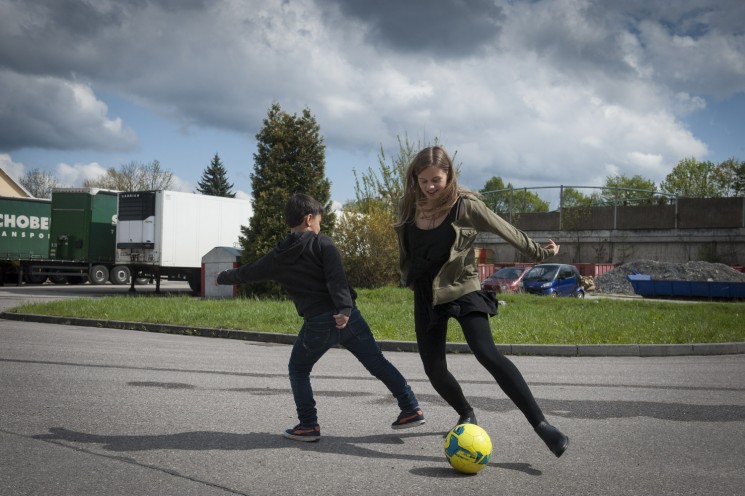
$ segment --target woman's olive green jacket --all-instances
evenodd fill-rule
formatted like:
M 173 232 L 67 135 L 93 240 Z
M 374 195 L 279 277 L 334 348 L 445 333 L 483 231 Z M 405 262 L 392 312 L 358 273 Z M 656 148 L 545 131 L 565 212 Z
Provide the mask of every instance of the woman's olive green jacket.
M 482 231 L 493 233 L 501 237 L 517 249 L 536 261 L 541 261 L 555 254 L 531 239 L 522 231 L 514 227 L 491 210 L 475 194 L 463 192 L 459 209 L 452 226 L 455 232 L 455 240 L 451 248 L 449 257 L 433 280 L 433 297 L 432 306 L 453 301 L 466 294 L 481 289 L 478 270 L 473 247 L 477 234 Z M 407 251 L 406 234 L 406 225 L 395 227 L 398 239 L 399 253 L 399 267 L 402 284 L 406 284 L 410 263 Z

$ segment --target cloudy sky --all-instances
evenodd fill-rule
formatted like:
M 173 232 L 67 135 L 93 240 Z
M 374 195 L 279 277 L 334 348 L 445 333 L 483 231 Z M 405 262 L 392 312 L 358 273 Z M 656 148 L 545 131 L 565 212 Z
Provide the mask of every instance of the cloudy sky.
M 462 163 L 460 183 L 477 190 L 494 175 L 518 187 L 563 185 L 598 186 L 610 175 L 640 175 L 659 183 L 683 157 L 718 162 L 733 157 L 745 161 L 745 3 L 741 0 L 597 0 L 127 0 L 0 0 L 0 166 L 15 177 L 35 167 L 52 172 L 66 185 L 75 186 L 113 166 L 156 160 L 177 175 L 177 189 L 191 192 L 215 153 L 219 154 L 239 194 L 249 195 L 256 135 L 273 101 L 293 115 L 308 107 L 318 121 L 327 147 L 327 177 L 332 181 L 332 197 L 340 203 L 354 198 L 352 171 L 376 166 L 379 147 L 395 155 L 398 135 L 423 144 L 438 138 Z

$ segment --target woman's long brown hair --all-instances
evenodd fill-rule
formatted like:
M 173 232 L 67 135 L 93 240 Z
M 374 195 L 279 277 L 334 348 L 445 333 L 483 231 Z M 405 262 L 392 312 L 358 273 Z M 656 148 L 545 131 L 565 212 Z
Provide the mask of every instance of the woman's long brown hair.
M 406 173 L 403 198 L 400 207 L 397 227 L 414 221 L 417 210 L 431 216 L 437 217 L 450 210 L 457 201 L 461 190 L 458 186 L 453 163 L 446 150 L 440 146 L 432 146 L 423 149 L 417 153 L 409 165 Z M 447 178 L 445 187 L 433 205 L 427 205 L 427 200 L 418 183 L 418 175 L 429 166 L 437 167 L 446 173 Z

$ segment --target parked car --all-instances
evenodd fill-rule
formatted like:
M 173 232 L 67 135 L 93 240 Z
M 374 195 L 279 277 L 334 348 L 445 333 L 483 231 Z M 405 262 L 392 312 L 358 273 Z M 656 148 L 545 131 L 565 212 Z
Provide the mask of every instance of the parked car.
M 522 279 L 532 266 L 513 266 L 500 268 L 482 282 L 482 288 L 486 290 L 494 291 L 498 293 L 506 293 L 523 292 Z
M 523 277 L 522 283 L 526 292 L 533 294 L 546 295 L 554 297 L 561 296 L 573 296 L 579 298 L 584 298 L 585 294 L 582 284 L 580 273 L 574 265 L 564 264 L 539 264 L 530 269 Z

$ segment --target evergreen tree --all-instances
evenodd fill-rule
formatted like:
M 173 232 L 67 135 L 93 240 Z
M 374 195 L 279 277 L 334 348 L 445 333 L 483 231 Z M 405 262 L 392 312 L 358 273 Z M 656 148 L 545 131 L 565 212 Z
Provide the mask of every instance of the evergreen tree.
M 227 177 L 227 172 L 216 152 L 209 166 L 204 172 L 201 179 L 198 183 L 197 192 L 206 195 L 234 198 L 236 194 L 232 192 L 233 184 L 228 182 Z
M 288 229 L 283 219 L 284 206 L 290 195 L 297 193 L 303 193 L 311 196 L 324 205 L 328 205 L 330 198 L 330 182 L 325 176 L 325 146 L 320 133 L 320 128 L 315 119 L 306 107 L 301 116 L 291 115 L 283 111 L 278 103 L 273 103 L 269 110 L 267 117 L 263 122 L 263 127 L 257 135 L 257 151 L 254 155 L 254 171 L 251 175 L 253 213 L 248 226 L 242 226 L 241 244 L 243 248 L 242 263 L 249 263 L 257 260 L 271 249 L 286 236 Z M 245 288 L 249 293 L 278 294 L 278 287 L 272 284 L 255 284 Z M 334 214 L 327 210 L 322 219 L 321 228 L 324 233 L 331 234 L 335 223 Z

